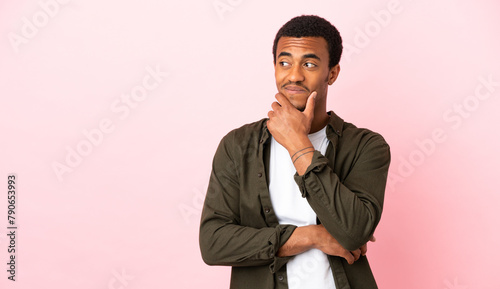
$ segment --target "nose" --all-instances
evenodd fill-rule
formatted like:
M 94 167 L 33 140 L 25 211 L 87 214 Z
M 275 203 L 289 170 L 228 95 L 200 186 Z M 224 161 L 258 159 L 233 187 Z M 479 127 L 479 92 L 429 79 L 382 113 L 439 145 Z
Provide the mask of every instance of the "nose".
M 302 69 L 300 65 L 293 65 L 291 69 L 289 71 L 289 81 L 292 82 L 300 82 L 304 81 L 304 75 Z

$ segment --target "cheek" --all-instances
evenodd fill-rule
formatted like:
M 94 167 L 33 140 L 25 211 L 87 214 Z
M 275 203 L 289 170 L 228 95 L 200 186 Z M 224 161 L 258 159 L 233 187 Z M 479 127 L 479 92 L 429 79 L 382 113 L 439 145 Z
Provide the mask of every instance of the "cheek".
M 277 71 L 275 71 L 275 79 L 276 83 L 278 86 L 279 88 L 280 84 L 282 84 L 285 79 L 286 76 L 285 73 Z
M 325 78 L 324 74 L 314 79 L 315 80 L 308 83 L 308 88 L 312 91 L 310 92 L 314 91 L 323 92 L 328 86 L 328 78 Z
M 315 74 L 309 78 L 310 80 L 310 84 L 315 86 L 316 87 L 320 87 L 327 84 L 328 78 L 323 74 Z
M 331 75 L 327 74 L 324 81 L 326 84 L 330 84 L 327 82 L 329 82 L 330 76 Z
M 283 72 L 281 70 L 277 69 L 275 69 L 275 76 L 276 80 L 280 79 L 282 78 Z

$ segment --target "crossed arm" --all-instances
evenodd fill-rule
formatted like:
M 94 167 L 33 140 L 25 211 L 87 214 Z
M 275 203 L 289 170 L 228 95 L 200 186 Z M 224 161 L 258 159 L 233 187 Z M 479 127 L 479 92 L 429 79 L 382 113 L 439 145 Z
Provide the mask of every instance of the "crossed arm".
M 387 171 L 388 163 L 387 156 L 373 160 L 360 158 L 358 162 L 362 163 L 359 168 L 355 168 L 345 180 L 345 184 L 340 182 L 339 178 L 327 164 L 328 160 L 318 152 L 304 154 L 294 163 L 297 170 L 296 180 L 302 193 L 318 216 L 321 225 L 298 227 L 290 225 L 279 225 L 275 228 L 265 227 L 258 228 L 241 225 L 240 209 L 244 201 L 240 199 L 237 171 L 230 148 L 231 137 L 223 141 L 218 149 L 202 216 L 200 231 L 200 246 L 205 263 L 213 265 L 248 266 L 256 266 L 276 263 L 280 259 L 295 255 L 316 247 L 327 254 L 343 257 L 351 264 L 366 252 L 366 244 L 370 239 L 380 217 L 384 186 L 365 180 L 367 175 L 373 178 L 383 178 Z M 310 146 L 307 139 L 289 134 L 290 138 L 297 140 L 289 151 L 291 156 L 294 151 Z M 279 124 L 275 116 L 271 115 L 267 125 L 270 131 L 278 141 L 280 137 L 273 124 Z M 370 145 L 371 154 L 382 156 L 387 149 L 382 145 Z M 303 127 L 304 131 L 308 131 L 308 127 Z M 290 125 L 282 125 L 288 129 Z
M 274 102 L 272 105 L 273 110 L 268 113 L 269 119 L 267 126 L 274 138 L 288 150 L 298 174 L 302 176 L 311 164 L 313 157 L 314 148 L 308 137 L 314 116 L 316 91 L 309 96 L 304 112 L 301 112 L 294 108 L 284 96 L 278 93 L 276 96 L 278 102 Z M 297 255 L 313 248 L 318 249 L 329 255 L 344 257 L 349 264 L 351 264 L 358 260 L 361 255 L 365 255 L 367 251 L 367 242 L 356 250 L 350 251 L 341 246 L 339 242 L 329 233 L 323 225 L 311 225 L 296 228 L 293 233 L 284 245 L 278 250 L 278 256 L 283 257 Z M 371 236 L 369 241 L 375 241 L 375 237 Z
M 353 251 L 349 251 L 341 246 L 339 242 L 332 236 L 328 232 L 323 225 L 311 225 L 307 226 L 297 227 L 284 245 L 279 248 L 278 255 L 280 257 L 294 256 L 314 248 L 318 249 L 328 255 L 343 257 L 349 264 L 352 264 L 367 253 L 367 243 L 366 243 L 358 249 Z M 375 242 L 375 237 L 371 236 L 369 241 Z

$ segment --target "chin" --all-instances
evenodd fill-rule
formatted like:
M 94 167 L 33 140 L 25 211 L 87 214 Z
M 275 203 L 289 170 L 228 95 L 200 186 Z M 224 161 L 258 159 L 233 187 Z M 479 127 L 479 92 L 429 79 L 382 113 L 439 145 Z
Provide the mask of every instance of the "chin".
M 305 110 L 305 105 L 298 105 L 294 103 L 291 103 L 296 109 L 302 112 Z
M 307 104 L 302 102 L 298 103 L 295 101 L 291 101 L 292 105 L 298 110 L 302 112 L 305 110 L 306 105 Z
M 291 95 L 285 95 L 288 100 L 297 110 L 301 111 L 305 110 L 305 108 L 306 104 L 302 101 L 300 101 L 300 96 L 299 98 L 295 95 L 289 96 Z
M 297 110 L 301 111 L 299 112 L 304 112 L 305 108 L 305 106 L 301 106 L 299 107 L 295 106 Z
M 298 110 L 302 112 L 305 110 L 306 103 L 299 103 L 301 98 L 305 98 L 305 101 L 307 101 L 307 99 L 308 95 L 301 95 L 295 94 L 289 95 L 291 94 L 286 93 L 286 91 L 280 91 L 280 93 L 284 95 L 293 106 Z

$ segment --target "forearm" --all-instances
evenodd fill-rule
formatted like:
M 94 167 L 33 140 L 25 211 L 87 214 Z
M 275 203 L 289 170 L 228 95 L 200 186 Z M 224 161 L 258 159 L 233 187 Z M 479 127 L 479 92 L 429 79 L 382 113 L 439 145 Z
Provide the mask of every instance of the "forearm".
M 318 152 L 314 153 L 312 163 L 304 175 L 296 174 L 295 179 L 303 195 L 308 201 L 322 223 L 328 231 L 333 236 L 348 250 L 354 250 L 365 244 L 373 233 L 381 217 L 387 172 L 389 163 L 388 147 L 381 145 L 373 150 L 367 160 L 359 159 L 358 163 L 367 162 L 354 167 L 342 181 L 328 164 L 328 160 Z
M 240 202 L 237 193 L 231 192 L 237 187 L 232 188 L 227 185 L 224 188 L 218 181 L 217 175 L 213 173 L 205 201 L 200 224 L 200 247 L 203 259 L 208 265 L 251 266 L 258 266 L 272 263 L 276 259 L 278 250 L 290 236 L 295 228 L 295 226 L 289 225 L 278 225 L 275 227 L 257 226 L 241 222 L 239 207 Z
M 208 265 L 248 266 L 253 266 L 268 265 L 276 260 L 278 250 L 293 233 L 295 226 L 289 225 L 280 225 L 275 228 L 267 227 L 258 229 L 246 226 L 243 226 L 228 222 L 226 218 L 215 215 L 211 217 L 210 214 L 204 213 L 202 218 L 202 222 L 200 228 L 200 247 L 203 259 Z
M 303 175 L 312 162 L 313 154 L 315 150 L 312 144 L 307 135 L 303 135 L 303 136 L 295 138 L 295 142 L 287 144 L 286 148 L 288 151 L 294 166 L 296 170 L 299 175 Z
M 331 172 L 324 172 L 323 174 L 311 175 L 305 180 L 306 186 L 315 188 L 308 190 L 306 198 L 312 208 L 316 213 L 322 225 L 327 229 L 330 234 L 336 238 L 343 247 L 349 250 L 354 250 L 360 247 L 367 242 L 374 231 L 380 219 L 382 210 L 381 205 L 374 199 L 371 200 L 363 199 L 343 185 L 335 174 Z M 309 183 L 315 182 L 314 186 Z
M 322 223 L 340 242 L 351 250 L 357 248 L 366 243 L 373 232 L 380 218 L 380 214 L 375 207 L 382 207 L 371 203 L 374 199 L 370 200 L 370 196 L 366 196 L 367 200 L 363 200 L 359 195 L 349 189 L 341 183 L 338 177 L 330 168 L 326 167 L 322 172 L 314 173 L 310 173 L 307 180 L 303 179 L 307 192 L 306 198 Z M 298 139 L 293 146 L 288 148 L 291 157 L 299 177 L 303 177 L 312 162 L 314 154 L 314 149 L 308 138 L 307 141 Z M 304 245 L 311 246 L 311 241 L 306 238 L 296 240 L 292 237 L 291 244 L 300 246 L 294 246 L 295 250 L 301 250 Z M 288 249 L 284 252 L 295 252 Z M 352 224 L 351 228 L 348 224 Z
M 241 165 L 245 156 L 234 152 L 236 146 L 234 142 L 234 133 L 229 133 L 221 142 L 214 157 L 213 165 L 201 218 L 199 239 L 202 256 L 206 264 L 215 265 L 246 266 L 256 266 L 269 264 L 276 260 L 276 253 L 292 233 L 295 226 L 274 224 L 269 226 L 261 216 L 262 207 L 258 200 L 248 200 L 248 189 L 257 194 L 263 187 L 248 187 L 240 184 L 241 176 L 248 176 L 248 173 L 240 171 L 243 166 Z
M 292 234 L 285 243 L 284 245 L 279 248 L 278 252 L 278 256 L 281 257 L 293 256 L 304 252 L 309 250 L 313 248 L 313 245 L 311 233 L 311 226 L 305 226 L 301 227 L 297 227 Z
M 361 254 L 366 254 L 366 244 L 361 248 L 351 251 L 351 252 L 341 246 L 339 242 L 327 231 L 323 225 L 308 225 L 310 226 L 297 227 L 283 246 L 279 249 L 278 254 L 279 257 L 284 257 L 297 255 L 312 249 L 317 249 L 329 255 L 345 258 L 348 263 L 351 264 L 357 260 Z

